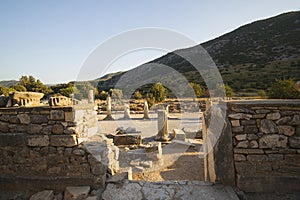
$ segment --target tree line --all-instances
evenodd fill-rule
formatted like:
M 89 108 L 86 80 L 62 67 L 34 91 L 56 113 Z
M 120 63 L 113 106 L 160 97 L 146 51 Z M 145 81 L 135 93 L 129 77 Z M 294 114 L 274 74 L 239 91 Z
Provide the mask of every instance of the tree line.
M 122 90 L 113 88 L 99 91 L 99 89 L 90 82 L 86 81 L 65 83 L 48 86 L 44 84 L 38 79 L 37 79 L 32 76 L 23 76 L 19 79 L 18 83 L 11 86 L 10 87 L 0 86 L 0 95 L 3 95 L 7 96 L 10 92 L 16 91 L 25 92 L 39 92 L 45 94 L 44 98 L 48 98 L 51 96 L 57 96 L 62 95 L 68 97 L 72 94 L 78 99 L 82 99 L 87 98 L 89 90 L 94 90 L 95 98 L 98 99 L 105 100 L 109 96 L 115 99 L 121 99 L 123 95 Z M 300 98 L 300 85 L 298 81 L 298 86 L 291 78 L 286 80 L 278 80 L 273 83 L 271 87 L 267 91 L 259 90 L 258 95 L 264 98 L 283 99 L 295 99 Z M 164 101 L 168 96 L 171 92 L 159 82 L 157 82 L 150 85 L 148 90 L 145 91 L 145 87 L 142 87 L 136 90 L 131 96 L 132 99 L 146 99 L 150 105 L 160 102 Z M 209 91 L 197 83 L 190 83 L 189 85 L 194 93 L 194 96 L 198 98 L 203 97 L 210 97 Z M 215 96 L 222 96 L 222 92 L 227 97 L 233 97 L 235 94 L 231 87 L 226 84 L 221 86 L 216 86 L 216 89 L 213 91 Z

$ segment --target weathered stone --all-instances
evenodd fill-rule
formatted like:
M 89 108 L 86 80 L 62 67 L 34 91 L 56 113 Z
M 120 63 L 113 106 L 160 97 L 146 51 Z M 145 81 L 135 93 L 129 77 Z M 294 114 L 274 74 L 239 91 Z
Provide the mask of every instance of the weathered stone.
M 251 120 L 241 120 L 241 125 L 245 126 L 246 125 L 255 125 L 256 123 L 257 122 L 253 119 Z
M 295 132 L 295 128 L 291 126 L 278 126 L 278 128 L 279 134 L 283 134 L 289 136 L 295 135 L 294 134 Z
M 253 125 L 249 125 L 251 126 L 245 126 L 244 129 L 244 133 L 249 134 L 254 134 L 258 133 L 258 129 L 257 126 Z
M 105 175 L 107 171 L 107 166 L 102 163 L 98 163 L 96 164 L 91 166 L 92 173 L 97 176 L 101 175 Z
M 278 153 L 283 154 L 295 154 L 296 153 L 296 149 L 279 149 Z
M 300 136 L 300 126 L 297 126 L 295 132 L 295 136 Z
M 50 97 L 48 102 L 49 104 L 49 106 L 67 106 L 72 105 L 72 99 L 64 96 L 53 96 L 55 97 Z
M 244 126 L 239 126 L 237 127 L 232 127 L 232 132 L 236 133 L 240 133 L 244 131 Z
M 141 144 L 142 140 L 141 138 L 141 134 L 124 134 L 120 135 L 115 135 L 113 139 L 113 143 L 116 145 L 137 145 Z
M 258 136 L 255 134 L 247 134 L 247 139 L 250 140 L 254 140 L 258 139 Z
M 86 186 L 82 187 L 66 187 L 64 194 L 64 200 L 84 200 L 88 195 L 90 190 L 90 186 Z
M 271 133 L 277 133 L 278 131 L 278 129 L 275 123 L 272 121 L 268 119 L 262 119 L 261 122 L 261 126 L 260 128 L 261 132 L 268 134 Z
M 246 161 L 247 159 L 245 158 L 247 157 L 241 154 L 234 154 L 234 160 L 239 162 L 240 161 Z
M 54 196 L 54 192 L 51 190 L 46 190 L 33 194 L 30 198 L 30 200 L 53 200 Z
M 74 116 L 73 112 L 65 112 L 65 121 L 69 122 L 73 122 L 74 120 Z
M 72 147 L 77 145 L 77 143 L 76 136 L 74 135 L 51 135 L 50 138 L 50 144 L 51 146 Z
M 46 126 L 43 126 L 42 133 L 48 135 L 52 133 L 52 126 L 50 125 Z
M 43 126 L 39 124 L 29 124 L 27 128 L 27 133 L 32 134 L 38 134 L 42 132 Z
M 81 156 L 85 155 L 85 151 L 81 149 L 74 149 L 72 153 L 75 155 Z
M 248 155 L 247 158 L 248 161 L 253 162 L 264 162 L 268 160 L 268 157 L 265 155 Z
M 250 140 L 249 147 L 252 148 L 258 148 L 258 142 L 256 140 L 252 140 L 251 142 Z
M 7 133 L 9 130 L 8 123 L 0 122 L 0 132 L 5 133 Z
M 298 148 L 296 149 L 300 148 L 300 137 L 293 136 L 295 137 L 289 137 L 289 146 L 293 148 Z
M 276 161 L 283 160 L 283 155 L 281 154 L 269 154 L 268 156 L 268 160 L 271 161 Z
M 54 124 L 56 125 L 53 125 L 52 129 L 52 133 L 55 134 L 63 134 L 64 133 L 64 129 L 63 125 L 59 124 Z
M 168 127 L 168 112 L 167 114 L 166 110 L 158 110 L 157 113 L 158 118 L 157 121 L 158 129 L 158 133 L 155 138 L 156 140 L 161 141 L 167 141 L 169 140 Z
M 17 116 L 21 124 L 29 124 L 30 122 L 30 116 L 28 114 L 22 113 L 24 114 L 18 114 Z
M 234 152 L 234 153 L 241 154 L 264 154 L 264 151 L 261 149 L 236 149 L 235 147 Z
M 249 146 L 249 141 L 241 141 L 240 143 L 239 141 L 236 147 L 239 148 L 248 148 Z
M 275 122 L 277 123 L 275 124 L 281 125 L 286 124 L 291 121 L 292 118 L 290 116 L 287 116 L 283 117 Z
M 285 111 L 280 111 L 280 114 L 283 116 L 288 116 L 293 115 L 298 113 L 294 111 L 283 110 Z
M 130 107 L 129 104 L 125 104 L 124 109 L 124 115 L 123 119 L 131 119 L 130 111 Z
M 231 120 L 231 123 L 233 127 L 237 127 L 240 126 L 240 121 L 238 120 Z
M 37 135 L 33 136 L 28 136 L 28 138 L 27 142 L 28 146 L 40 146 L 40 147 L 44 146 L 48 146 L 49 144 L 49 136 L 47 135 Z
M 260 109 L 255 111 L 257 114 L 265 114 L 270 113 L 270 110 L 263 109 Z
M 14 124 L 19 124 L 20 122 L 17 116 L 10 116 L 9 119 L 9 123 Z
M 148 104 L 146 100 L 144 103 L 144 117 L 142 118 L 146 119 L 150 119 L 149 112 Z
M 253 118 L 256 119 L 260 119 L 265 118 L 266 114 L 253 114 Z
M 16 105 L 21 106 L 35 106 L 40 105 L 40 100 L 44 95 L 43 93 L 31 92 L 14 92 L 9 94 L 9 99 L 7 103 L 6 107 L 11 107 Z
M 61 168 L 59 167 L 52 167 L 48 169 L 48 173 L 51 174 L 59 174 L 61 172 Z
M 239 141 L 248 139 L 247 138 L 247 134 L 243 134 L 241 135 L 236 135 L 235 138 Z
M 238 119 L 236 120 L 243 119 L 248 119 L 252 118 L 252 115 L 248 114 L 241 113 L 238 113 L 234 114 L 229 114 L 228 117 L 232 119 Z
M 0 145 L 1 147 L 10 146 L 14 147 L 17 146 L 25 146 L 26 144 L 26 134 L 24 133 L 10 133 L 8 134 L 0 134 Z M 1 162 L 1 157 L 0 159 L 0 164 Z
M 50 120 L 56 120 L 54 121 L 59 120 L 64 120 L 65 114 L 63 110 L 51 110 L 50 113 Z
M 271 113 L 267 114 L 266 118 L 272 120 L 276 120 L 280 119 L 281 116 L 279 112 L 275 112 L 277 113 Z
M 34 124 L 47 124 L 48 122 L 48 116 L 46 115 L 31 115 L 30 118 L 30 122 Z
M 174 137 L 174 139 L 178 140 L 185 141 L 186 137 L 186 134 L 180 129 L 173 129 Z
M 289 122 L 290 125 L 300 125 L 300 115 L 294 115 L 292 121 Z
M 283 135 L 280 135 L 275 134 L 271 135 L 265 135 L 261 138 L 259 140 L 259 148 L 274 148 L 279 147 L 283 148 L 287 147 L 287 137 Z

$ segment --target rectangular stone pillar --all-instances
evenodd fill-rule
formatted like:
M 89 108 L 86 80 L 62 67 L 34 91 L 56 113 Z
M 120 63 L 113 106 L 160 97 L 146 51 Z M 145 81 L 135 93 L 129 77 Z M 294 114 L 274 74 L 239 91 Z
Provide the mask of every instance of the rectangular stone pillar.
M 159 110 L 157 111 L 158 115 L 157 121 L 158 125 L 158 133 L 156 137 L 156 140 L 161 141 L 167 141 L 169 140 L 168 125 L 168 112 L 167 114 L 166 110 Z

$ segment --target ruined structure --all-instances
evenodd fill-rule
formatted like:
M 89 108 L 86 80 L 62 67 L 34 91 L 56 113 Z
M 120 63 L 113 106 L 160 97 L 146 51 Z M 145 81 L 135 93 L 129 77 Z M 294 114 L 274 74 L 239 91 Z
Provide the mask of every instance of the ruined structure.
M 13 92 L 9 94 L 9 96 L 8 101 L 6 107 L 19 106 L 38 106 L 40 105 L 40 101 L 41 99 L 44 95 L 43 93 L 31 92 Z

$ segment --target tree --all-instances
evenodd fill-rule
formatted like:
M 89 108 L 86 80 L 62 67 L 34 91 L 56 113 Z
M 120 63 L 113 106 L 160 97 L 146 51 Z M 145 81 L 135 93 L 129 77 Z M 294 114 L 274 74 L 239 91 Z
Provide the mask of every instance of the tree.
M 265 91 L 263 90 L 258 90 L 257 94 L 262 98 L 266 98 L 266 96 L 267 96 Z
M 106 100 L 109 95 L 109 93 L 103 90 L 103 91 L 100 92 L 96 97 L 97 99 Z
M 51 86 L 52 91 L 53 89 L 53 94 L 62 95 L 68 97 L 73 93 L 74 93 L 75 89 L 74 84 L 70 82 L 71 83 L 63 84 L 59 84 Z
M 118 89 L 110 89 L 109 92 L 112 99 L 121 99 L 123 97 L 123 93 L 122 90 Z
M 26 92 L 27 90 L 24 86 L 17 84 L 13 85 L 12 84 L 11 89 L 12 89 L 16 91 L 22 92 Z
M 149 93 L 147 95 L 147 99 L 146 97 L 148 104 L 149 102 L 149 106 L 151 106 L 155 104 L 155 103 L 162 102 L 165 100 L 167 93 L 167 89 L 160 83 L 154 83 L 150 89 Z
M 138 99 L 136 100 L 141 99 L 142 99 L 142 95 L 137 89 L 137 92 L 136 90 L 132 96 L 133 99 Z
M 289 79 L 285 80 L 278 80 L 274 83 L 272 84 L 270 89 L 268 93 L 268 97 L 270 98 L 277 99 L 295 99 L 300 98 L 300 93 L 297 89 L 295 85 L 295 83 L 292 79 Z
M 10 92 L 15 91 L 14 89 L 7 87 L 4 86 L 0 86 L 0 95 L 8 96 Z
M 53 91 L 49 88 L 50 87 L 45 86 L 41 81 L 37 79 L 37 80 L 32 76 L 22 76 L 19 80 L 19 85 L 23 86 L 25 87 L 27 91 L 32 92 L 37 92 L 44 93 L 46 97 L 48 95 Z
M 218 85 L 216 91 L 215 89 L 215 94 L 216 96 L 220 96 L 220 97 L 224 95 L 229 98 L 235 95 L 234 94 L 234 93 L 232 89 L 229 85 L 225 84 L 227 85 Z M 225 95 L 224 93 L 225 91 Z
M 190 83 L 190 86 L 193 90 L 196 97 L 199 98 L 203 93 L 203 91 L 200 85 L 201 84 L 194 83 Z
M 232 89 L 229 85 L 225 85 L 225 92 L 227 97 L 229 97 L 229 98 L 234 96 L 234 93 Z

